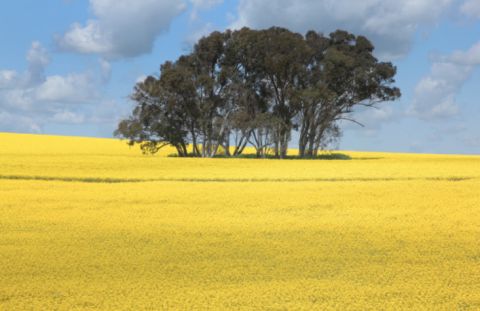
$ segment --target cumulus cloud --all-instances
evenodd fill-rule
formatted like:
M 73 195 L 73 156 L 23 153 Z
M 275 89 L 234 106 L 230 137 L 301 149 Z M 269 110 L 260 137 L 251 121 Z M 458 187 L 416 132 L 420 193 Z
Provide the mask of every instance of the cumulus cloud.
M 447 56 L 441 57 L 437 57 L 432 64 L 430 73 L 425 77 L 420 80 L 415 89 L 414 98 L 407 112 L 409 114 L 424 119 L 435 119 L 449 117 L 456 115 L 459 111 L 459 106 L 456 100 L 456 96 L 460 91 L 463 85 L 469 78 L 476 67 L 480 65 L 480 42 L 479 42 L 466 51 L 455 51 Z
M 105 125 L 109 125 L 113 128 L 117 126 L 120 119 L 127 117 L 131 113 L 130 106 L 122 105 L 118 102 L 114 100 L 103 100 L 91 110 L 88 117 L 88 121 L 92 123 L 96 123 Z
M 467 16 L 469 16 L 475 18 L 480 18 L 480 1 L 478 0 L 468 0 L 464 2 L 460 8 L 460 11 Z
M 0 111 L 0 131 L 18 132 L 41 133 L 41 126 L 35 122 L 32 118 L 23 116 L 15 115 L 6 111 Z
M 3 89 L 11 88 L 15 83 L 18 80 L 18 76 L 16 71 L 12 70 L 0 70 L 0 90 Z
M 415 33 L 420 27 L 434 25 L 441 15 L 451 4 L 453 0 L 407 0 L 403 1 L 391 0 L 369 0 L 361 1 L 339 0 L 299 0 L 295 1 L 285 0 L 241 0 L 238 9 L 238 17 L 231 27 L 236 28 L 244 26 L 256 28 L 265 28 L 274 25 L 288 28 L 303 33 L 311 29 L 326 33 L 339 29 L 344 29 L 357 34 L 363 34 L 373 41 L 377 49 L 377 55 L 382 58 L 398 58 L 406 55 L 411 47 Z
M 223 3 L 223 0 L 190 0 L 191 5 L 192 3 L 193 8 L 190 15 L 191 20 L 197 20 L 198 18 L 198 11 L 201 10 L 209 9 L 215 6 Z
M 33 85 L 43 82 L 45 77 L 45 68 L 50 62 L 50 58 L 48 53 L 46 49 L 38 42 L 34 41 L 31 46 L 30 50 L 28 52 L 26 58 L 28 62 L 28 74 L 26 82 Z
M 107 58 L 127 58 L 141 55 L 151 51 L 157 37 L 168 29 L 172 20 L 186 9 L 185 1 L 161 0 L 90 0 L 90 5 L 95 18 L 88 20 L 85 24 L 75 23 L 64 35 L 57 38 L 57 44 L 62 50 L 75 52 L 100 54 Z M 196 1 L 199 5 L 206 1 Z
M 94 86 L 93 78 L 88 74 L 84 73 L 75 73 L 64 76 L 56 75 L 48 76 L 44 82 L 35 89 L 34 97 L 37 101 L 44 102 L 78 103 L 85 103 L 95 97 L 96 90 Z
M 72 73 L 65 75 L 46 75 L 45 71 L 50 62 L 50 57 L 46 49 L 39 42 L 33 42 L 30 49 L 27 53 L 26 59 L 28 66 L 26 72 L 18 72 L 14 70 L 0 70 L 0 131 L 39 132 L 43 124 L 49 122 L 72 123 L 80 123 L 85 120 L 82 111 L 77 107 L 83 104 L 93 103 L 94 99 L 98 98 L 98 93 L 96 87 L 97 83 L 92 75 L 88 73 Z
M 471 48 L 466 51 L 457 50 L 452 53 L 449 57 L 446 57 L 447 62 L 448 60 L 456 64 L 467 66 L 475 66 L 480 64 L 480 40 L 478 43 L 474 44 Z
M 220 4 L 223 3 L 223 0 L 190 0 L 190 1 L 193 5 L 195 7 L 203 9 L 207 9 Z
M 75 113 L 71 111 L 60 111 L 55 113 L 51 119 L 51 121 L 58 123 L 81 124 L 85 121 L 85 117 L 83 114 L 79 113 Z

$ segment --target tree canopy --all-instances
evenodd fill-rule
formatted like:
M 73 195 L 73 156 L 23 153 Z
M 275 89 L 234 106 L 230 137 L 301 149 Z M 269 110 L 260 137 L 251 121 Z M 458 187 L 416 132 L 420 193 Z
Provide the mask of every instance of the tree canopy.
M 285 158 L 293 130 L 298 133 L 299 156 L 304 157 L 316 156 L 318 152 L 338 140 L 341 134 L 339 122 L 345 120 L 356 122 L 352 114 L 357 106 L 376 107 L 381 103 L 394 100 L 400 97 L 400 90 L 394 86 L 396 69 L 390 62 L 380 62 L 373 55 L 374 46 L 367 38 L 338 30 L 327 36 L 311 30 L 304 36 L 282 28 L 274 27 L 264 30 L 254 30 L 247 28 L 235 31 L 214 32 L 198 41 L 191 53 L 182 56 L 174 62 L 168 61 L 161 65 L 159 77 L 150 76 L 135 85 L 132 97 L 136 105 L 130 117 L 120 122 L 114 134 L 129 140 L 129 144 L 139 144 L 144 152 L 154 153 L 164 146 L 173 145 L 180 156 L 212 157 L 221 152 L 228 156 L 237 156 L 249 145 L 254 147 L 258 156 L 263 157 L 270 153 L 280 158 Z

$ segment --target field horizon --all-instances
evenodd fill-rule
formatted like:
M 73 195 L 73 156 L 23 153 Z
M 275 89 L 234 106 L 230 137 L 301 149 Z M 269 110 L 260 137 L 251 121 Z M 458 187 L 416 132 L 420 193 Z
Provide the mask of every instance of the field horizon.
M 295 160 L 170 158 L 168 148 L 155 155 L 143 155 L 137 147 L 129 148 L 125 142 L 113 139 L 0 133 L 0 309 L 111 310 L 186 310 L 199 309 L 336 310 L 397 309 L 476 310 L 480 309 L 480 191 L 480 156 L 339 151 L 350 156 L 349 160 Z
M 120 142 L 126 144 L 128 140 L 114 137 L 99 137 L 93 136 L 71 135 L 50 134 L 36 133 L 10 132 L 0 132 L 0 136 L 4 138 L 8 136 L 12 137 L 17 136 L 31 137 L 60 138 L 66 138 L 84 140 L 95 140 L 107 142 L 112 141 Z M 444 152 L 415 152 L 393 151 L 367 150 L 343 149 L 333 149 L 321 151 L 323 152 L 346 153 L 359 153 L 366 154 L 370 153 L 375 154 L 381 153 L 388 154 L 418 155 L 459 156 L 480 156 L 480 154 L 472 153 L 458 153 L 454 152 L 450 153 Z M 164 148 L 169 152 L 161 152 L 157 155 L 163 156 L 172 154 L 176 149 L 169 147 Z M 298 148 L 289 148 L 289 155 L 296 155 L 298 152 Z M 129 148 L 139 152 L 141 152 L 140 148 L 134 147 L 129 147 Z M 251 154 L 253 153 L 253 149 L 247 148 Z M 156 155 L 148 155 L 152 157 Z

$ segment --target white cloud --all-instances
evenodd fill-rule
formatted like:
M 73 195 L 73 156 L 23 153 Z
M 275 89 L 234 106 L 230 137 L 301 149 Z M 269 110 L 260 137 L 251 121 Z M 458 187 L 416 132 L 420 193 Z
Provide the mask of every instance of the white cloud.
M 17 115 L 4 111 L 0 111 L 0 131 L 18 132 L 41 133 L 41 126 L 35 122 L 32 118 Z
M 191 20 L 194 20 L 198 19 L 198 11 L 200 10 L 204 10 L 209 9 L 215 6 L 223 3 L 223 0 L 190 0 L 190 4 L 191 3 L 193 7 L 192 11 L 190 15 Z
M 50 58 L 46 49 L 42 46 L 40 42 L 36 41 L 32 42 L 31 47 L 27 54 L 26 58 L 28 62 L 31 67 L 40 67 L 44 68 L 46 66 L 50 63 Z
M 238 18 L 232 25 L 233 29 L 245 26 L 256 28 L 267 28 L 271 26 L 281 26 L 303 33 L 311 29 L 321 32 L 328 33 L 338 29 L 343 29 L 358 34 L 363 34 L 373 41 L 381 58 L 396 58 L 404 56 L 408 53 L 416 32 L 420 27 L 434 25 L 443 13 L 451 4 L 453 0 L 369 0 L 361 1 L 339 0 L 241 0 L 238 11 Z
M 17 72 L 13 70 L 0 70 L 0 90 L 6 88 L 11 88 L 15 83 L 18 78 Z
M 173 19 L 186 9 L 185 1 L 163 0 L 90 0 L 90 5 L 95 18 L 88 20 L 84 26 L 78 23 L 73 24 L 68 32 L 57 38 L 58 46 L 63 50 L 81 53 L 89 53 L 100 54 L 107 58 L 125 58 L 138 56 L 150 52 L 157 37 L 168 29 Z
M 455 63 L 460 65 L 471 66 L 475 66 L 480 64 L 480 40 L 478 43 L 474 44 L 471 48 L 466 51 L 462 51 L 458 50 L 453 52 L 447 59 Z
M 114 48 L 110 38 L 108 38 L 109 34 L 104 32 L 98 21 L 88 20 L 85 27 L 78 23 L 74 23 L 69 30 L 62 38 L 58 38 L 58 43 L 61 49 L 82 53 L 99 53 L 99 54 L 112 52 Z
M 50 122 L 71 123 L 80 123 L 86 120 L 78 104 L 91 104 L 99 96 L 96 88 L 97 82 L 89 73 L 72 73 L 65 75 L 45 75 L 45 70 L 50 61 L 47 50 L 38 42 L 33 42 L 31 47 L 27 54 L 28 70 L 23 73 L 11 70 L 0 70 L 0 131 L 40 132 L 43 124 Z
M 45 68 L 50 62 L 50 58 L 46 49 L 38 42 L 34 41 L 32 44 L 30 49 L 27 54 L 26 58 L 29 64 L 28 69 L 28 74 L 25 82 L 29 84 L 34 85 L 43 82 L 45 78 Z
M 37 87 L 34 94 L 34 98 L 38 101 L 45 102 L 78 103 L 82 103 L 90 101 L 94 97 L 96 92 L 93 80 L 88 74 L 80 73 L 82 74 L 70 74 L 65 76 L 55 75 L 47 77 L 44 83 L 43 83 Z
M 84 122 L 85 118 L 83 114 L 76 113 L 71 111 L 61 111 L 56 113 L 55 113 L 51 119 L 51 121 L 58 123 L 59 123 L 80 124 Z
M 121 105 L 116 101 L 112 100 L 104 100 L 94 107 L 94 109 L 89 113 L 88 121 L 93 123 L 113 125 L 112 126 L 113 129 L 121 119 L 127 117 L 131 111 L 129 106 Z
M 223 3 L 223 0 L 190 0 L 190 1 L 195 8 L 203 9 L 207 9 L 211 8 L 215 6 Z
M 34 99 L 32 95 L 34 89 L 30 88 L 24 88 L 21 84 L 10 89 L 5 90 L 2 92 L 0 92 L 0 107 L 4 109 L 8 109 L 12 111 L 28 111 L 34 109 L 33 103 Z
M 480 18 L 480 1 L 478 0 L 468 0 L 464 2 L 460 8 L 460 11 L 467 16 L 468 16 L 476 18 Z
M 422 119 L 434 119 L 455 116 L 459 111 L 459 107 L 456 101 L 456 96 L 460 91 L 463 85 L 469 78 L 476 67 L 480 65 L 480 42 L 479 42 L 466 51 L 455 51 L 447 56 L 438 58 L 433 62 L 430 73 L 425 77 L 420 80 L 415 89 L 414 98 L 412 103 L 408 109 L 407 113 Z

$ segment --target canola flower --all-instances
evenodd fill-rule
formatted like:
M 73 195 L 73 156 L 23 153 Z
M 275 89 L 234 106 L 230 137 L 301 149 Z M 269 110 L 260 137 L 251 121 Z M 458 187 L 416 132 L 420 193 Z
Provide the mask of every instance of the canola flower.
M 347 152 L 353 159 L 344 161 L 302 160 L 198 159 L 167 158 L 168 149 L 155 156 L 146 156 L 116 140 L 9 134 L 0 134 L 0 310 L 363 310 L 479 310 L 480 304 L 480 157 L 468 156 L 371 153 Z

